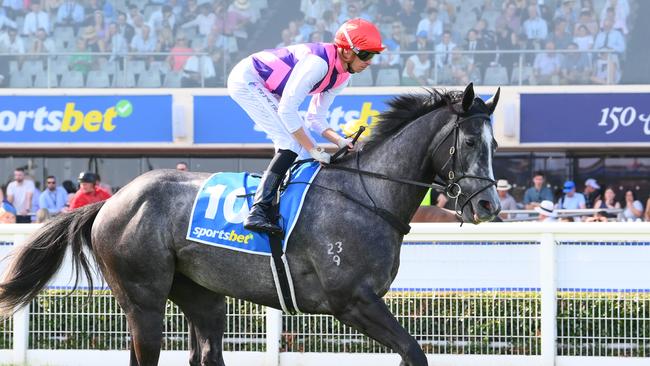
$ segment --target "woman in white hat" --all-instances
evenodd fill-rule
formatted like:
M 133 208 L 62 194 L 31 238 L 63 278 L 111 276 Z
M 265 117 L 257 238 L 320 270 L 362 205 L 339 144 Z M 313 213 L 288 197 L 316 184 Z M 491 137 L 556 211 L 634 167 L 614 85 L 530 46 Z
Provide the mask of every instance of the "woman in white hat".
M 553 222 L 557 221 L 557 215 L 554 205 L 552 201 L 545 200 L 540 203 L 541 204 L 533 209 L 539 213 L 538 221 L 543 222 Z
M 501 205 L 502 211 L 509 210 L 514 210 L 518 209 L 517 203 L 515 199 L 509 194 L 509 191 L 512 187 L 506 179 L 499 179 L 497 182 L 497 187 L 496 187 Z M 511 218 L 514 215 L 503 213 L 499 215 L 503 219 Z

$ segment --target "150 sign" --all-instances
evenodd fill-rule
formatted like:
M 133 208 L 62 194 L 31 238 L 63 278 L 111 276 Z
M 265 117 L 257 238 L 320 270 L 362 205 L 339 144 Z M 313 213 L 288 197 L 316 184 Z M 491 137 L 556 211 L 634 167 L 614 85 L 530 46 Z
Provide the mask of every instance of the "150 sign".
M 637 120 L 643 123 L 643 131 L 645 135 L 650 135 L 650 113 L 646 114 L 639 114 L 634 106 L 629 106 L 625 107 L 616 106 L 612 107 L 604 108 L 601 111 L 601 119 L 597 126 L 609 128 L 607 129 L 606 134 L 611 134 L 617 131 L 621 127 L 628 127 L 634 124 Z

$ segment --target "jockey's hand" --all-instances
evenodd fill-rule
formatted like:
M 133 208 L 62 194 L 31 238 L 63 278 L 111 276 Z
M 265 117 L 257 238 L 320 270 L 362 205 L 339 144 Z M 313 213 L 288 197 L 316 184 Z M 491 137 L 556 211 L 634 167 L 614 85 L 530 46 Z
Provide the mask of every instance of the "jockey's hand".
M 341 137 L 337 142 L 339 149 L 346 147 L 350 150 L 352 150 L 354 147 L 353 143 L 352 145 L 352 140 L 348 138 L 345 138 Z
M 321 163 L 328 164 L 330 163 L 331 155 L 324 150 L 320 147 L 316 147 L 312 148 L 309 152 L 312 158 L 317 161 Z

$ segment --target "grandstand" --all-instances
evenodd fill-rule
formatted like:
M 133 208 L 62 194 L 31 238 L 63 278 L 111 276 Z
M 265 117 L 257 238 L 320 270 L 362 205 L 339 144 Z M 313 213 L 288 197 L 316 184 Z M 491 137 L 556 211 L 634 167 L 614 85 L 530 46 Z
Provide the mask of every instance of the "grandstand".
M 223 87 L 230 68 L 241 58 L 260 49 L 305 42 L 330 41 L 339 25 L 349 17 L 364 17 L 379 24 L 387 51 L 372 64 L 372 74 L 359 74 L 350 82 L 355 86 L 434 85 L 459 85 L 471 80 L 480 85 L 556 85 L 638 83 L 649 78 L 645 63 L 647 51 L 642 45 L 648 29 L 641 14 L 648 14 L 648 3 L 636 0 L 577 0 L 523 1 L 501 0 L 370 0 L 219 0 L 207 1 L 185 0 L 110 0 L 51 0 L 7 1 L 0 10 L 0 85 L 13 88 L 202 87 Z M 413 63 L 419 63 L 417 54 L 432 64 L 413 75 Z

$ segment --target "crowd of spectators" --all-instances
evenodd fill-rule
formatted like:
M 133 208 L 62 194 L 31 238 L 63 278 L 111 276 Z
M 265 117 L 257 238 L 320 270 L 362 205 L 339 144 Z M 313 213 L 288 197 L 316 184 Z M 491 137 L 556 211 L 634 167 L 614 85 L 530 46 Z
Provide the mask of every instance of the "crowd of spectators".
M 372 67 L 374 83 L 389 85 L 418 85 L 447 84 L 462 85 L 470 81 L 488 84 L 503 84 L 518 82 L 519 74 L 525 84 L 574 84 L 619 82 L 621 75 L 621 63 L 625 59 L 626 42 L 629 32 L 630 0 L 417 0 L 301 0 L 301 7 L 304 17 L 290 23 L 282 32 L 282 41 L 279 46 L 297 43 L 330 39 L 340 23 L 351 17 L 362 17 L 379 25 L 388 52 L 376 58 Z M 518 69 L 521 56 L 517 53 L 498 53 L 498 51 L 537 50 L 541 52 L 523 54 L 521 73 Z M 557 49 L 590 51 L 583 53 L 557 53 Z M 489 54 L 472 51 L 494 51 Z
M 216 86 L 223 85 L 223 72 L 219 69 L 235 55 L 246 41 L 247 31 L 257 20 L 264 4 L 259 1 L 252 3 L 247 0 L 45 0 L 4 0 L 0 9 L 0 54 L 9 54 L 0 58 L 0 85 L 15 87 L 41 87 L 48 84 L 46 68 L 49 63 L 50 86 L 77 87 L 141 86 L 145 87 Z M 47 56 L 68 52 L 79 52 L 74 55 Z
M 573 84 L 618 82 L 621 77 L 621 63 L 625 61 L 626 41 L 631 31 L 629 19 L 634 0 L 300 0 L 300 16 L 293 20 L 276 36 L 268 35 L 268 48 L 306 42 L 330 42 L 341 23 L 350 18 L 359 17 L 375 22 L 381 30 L 388 51 L 375 59 L 369 84 L 398 85 L 464 84 L 469 80 L 486 84 L 504 84 L 521 82 L 531 84 Z M 116 86 L 168 87 L 222 86 L 229 67 L 245 54 L 249 34 L 268 5 L 268 0 L 4 0 L 0 9 L 0 52 L 14 55 L 0 57 L 0 85 L 17 87 L 42 86 L 78 87 L 87 86 L 101 87 Z M 53 54 L 62 52 L 87 53 L 46 58 L 30 53 Z M 535 49 L 540 52 L 526 54 L 497 52 Z M 583 50 L 589 53 L 558 53 L 557 50 Z M 275 1 L 270 6 L 282 7 L 284 3 Z M 50 64 L 50 73 L 43 72 L 46 64 Z M 489 51 L 494 53 L 474 53 L 474 51 Z
M 499 179 L 496 184 L 502 211 L 500 218 L 505 221 L 512 221 L 536 219 L 542 221 L 650 221 L 650 196 L 644 206 L 637 196 L 637 190 L 598 185 L 597 179 L 590 178 L 585 181 L 580 192 L 574 181 L 570 180 L 565 181 L 561 188 L 554 192 L 546 180 L 543 172 L 536 172 L 532 179 L 532 185 L 525 190 L 522 198 L 518 201 L 511 193 L 513 186 L 505 179 Z M 105 200 L 112 196 L 113 188 L 101 182 L 99 174 L 91 172 L 80 172 L 76 183 L 70 180 L 66 180 L 60 183 L 55 176 L 49 176 L 44 179 L 44 188 L 26 173 L 25 168 L 17 167 L 14 171 L 14 179 L 0 189 L 0 223 L 41 223 L 52 217 L 89 204 Z M 445 194 L 429 193 L 422 204 L 448 210 L 453 203 Z M 178 171 L 185 172 L 189 171 L 188 163 L 180 160 L 174 168 Z M 592 210 L 579 212 L 574 210 Z
M 54 175 L 47 176 L 44 181 L 45 187 L 41 191 L 40 184 L 27 174 L 23 167 L 18 167 L 14 170 L 13 179 L 5 186 L 0 187 L 0 223 L 42 223 L 55 216 L 87 205 L 108 199 L 113 195 L 112 187 L 102 182 L 99 174 L 92 172 L 80 172 L 76 183 L 70 180 L 66 180 L 60 183 Z M 181 161 L 176 164 L 176 170 L 186 172 L 190 170 L 187 162 Z
M 536 172 L 532 180 L 532 185 L 524 191 L 523 199 L 519 203 L 510 193 L 512 186 L 504 179 L 497 180 L 497 190 L 503 211 L 532 210 L 537 212 L 539 221 L 595 221 L 599 222 L 614 221 L 650 221 L 650 198 L 646 201 L 645 209 L 643 203 L 637 198 L 635 189 L 620 189 L 610 186 L 602 187 L 595 178 L 590 178 L 585 181 L 581 192 L 579 192 L 575 182 L 571 180 L 566 180 L 559 191 L 553 192 L 547 183 L 543 172 Z M 509 213 L 505 212 L 500 215 L 502 219 L 515 221 L 519 219 L 526 219 L 530 216 L 525 213 Z M 592 209 L 588 212 L 579 210 Z
M 112 196 L 112 188 L 102 183 L 99 175 L 91 172 L 81 172 L 78 178 L 78 185 L 69 180 L 63 181 L 60 185 L 55 176 L 49 176 L 44 180 L 45 188 L 41 190 L 39 183 L 26 174 L 25 168 L 17 167 L 14 171 L 14 179 L 8 183 L 5 189 L 0 189 L 0 223 L 43 223 L 53 216 L 70 211 L 89 204 L 106 200 Z

